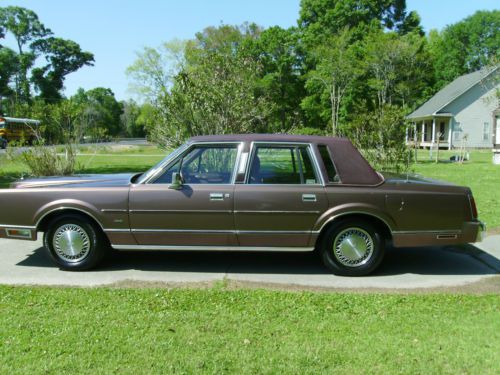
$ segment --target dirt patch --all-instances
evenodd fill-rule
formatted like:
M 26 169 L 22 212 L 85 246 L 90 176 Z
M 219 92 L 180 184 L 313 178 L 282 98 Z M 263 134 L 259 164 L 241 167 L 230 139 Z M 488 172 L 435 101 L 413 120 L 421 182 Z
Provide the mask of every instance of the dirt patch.
M 224 290 L 255 289 L 265 289 L 279 291 L 298 292 L 305 291 L 329 293 L 333 292 L 338 293 L 355 293 L 368 294 L 372 293 L 385 294 L 433 294 L 440 293 L 463 294 L 500 294 L 500 275 L 496 275 L 476 282 L 460 286 L 404 289 L 398 288 L 339 288 L 317 287 L 305 286 L 293 284 L 286 284 L 242 281 L 227 279 L 221 281 L 193 283 L 169 283 L 126 280 L 103 287 L 120 288 L 153 288 L 176 289 L 207 289 L 218 287 Z

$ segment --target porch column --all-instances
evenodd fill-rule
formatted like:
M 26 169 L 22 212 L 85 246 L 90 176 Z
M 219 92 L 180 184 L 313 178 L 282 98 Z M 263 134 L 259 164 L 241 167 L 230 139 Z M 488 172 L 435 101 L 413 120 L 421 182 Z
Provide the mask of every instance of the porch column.
M 449 142 L 448 150 L 451 150 L 452 142 L 452 117 L 449 118 L 449 124 L 448 122 L 449 127 L 448 132 L 448 144 Z
M 436 128 L 435 118 L 433 115 L 432 122 L 432 134 L 431 138 L 432 146 L 435 142 L 435 137 L 436 139 L 435 134 L 436 136 L 435 132 Z
M 425 142 L 425 120 L 423 120 L 422 123 L 422 130 L 421 141 L 422 143 Z
M 418 136 L 417 133 L 417 124 L 415 121 L 413 125 L 414 127 L 414 139 L 415 145 L 417 144 L 417 140 Z
M 406 126 L 405 139 L 406 144 L 408 144 L 409 140 L 409 126 L 410 125 Z

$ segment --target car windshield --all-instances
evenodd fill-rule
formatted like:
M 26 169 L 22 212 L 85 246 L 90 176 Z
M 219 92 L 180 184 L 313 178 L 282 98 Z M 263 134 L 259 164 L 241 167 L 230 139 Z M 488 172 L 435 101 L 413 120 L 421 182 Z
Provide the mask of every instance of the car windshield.
M 163 169 L 163 167 L 185 150 L 189 145 L 189 143 L 185 143 L 175 150 L 169 154 L 161 161 L 146 172 L 145 172 L 137 182 L 138 183 L 143 183 L 143 182 L 148 180 L 153 176 Z

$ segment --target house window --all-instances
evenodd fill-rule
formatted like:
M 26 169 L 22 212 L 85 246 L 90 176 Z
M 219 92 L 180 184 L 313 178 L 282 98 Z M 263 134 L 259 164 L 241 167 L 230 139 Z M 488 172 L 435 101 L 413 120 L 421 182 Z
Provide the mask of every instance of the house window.
M 489 122 L 484 122 L 483 127 L 483 141 L 489 141 L 490 137 L 490 126 Z
M 459 141 L 461 138 L 461 131 L 460 122 L 455 122 L 455 123 L 453 127 L 453 137 L 454 141 Z

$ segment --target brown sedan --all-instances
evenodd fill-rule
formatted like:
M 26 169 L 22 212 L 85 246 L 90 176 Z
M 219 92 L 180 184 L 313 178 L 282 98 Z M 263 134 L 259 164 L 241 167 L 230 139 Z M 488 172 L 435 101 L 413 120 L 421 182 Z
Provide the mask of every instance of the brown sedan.
M 68 270 L 84 270 L 96 266 L 110 248 L 118 250 L 285 251 L 318 251 L 325 265 L 336 275 L 367 275 L 378 267 L 384 256 L 385 243 L 390 240 L 395 247 L 459 244 L 478 241 L 484 227 L 478 219 L 471 189 L 421 178 L 381 174 L 375 171 L 347 139 L 326 137 L 275 135 L 228 135 L 194 137 L 150 170 L 143 174 L 90 175 L 22 180 L 13 184 L 12 189 L 0 190 L 0 237 L 36 240 L 38 232 L 44 232 L 44 244 L 51 258 L 60 268 Z

